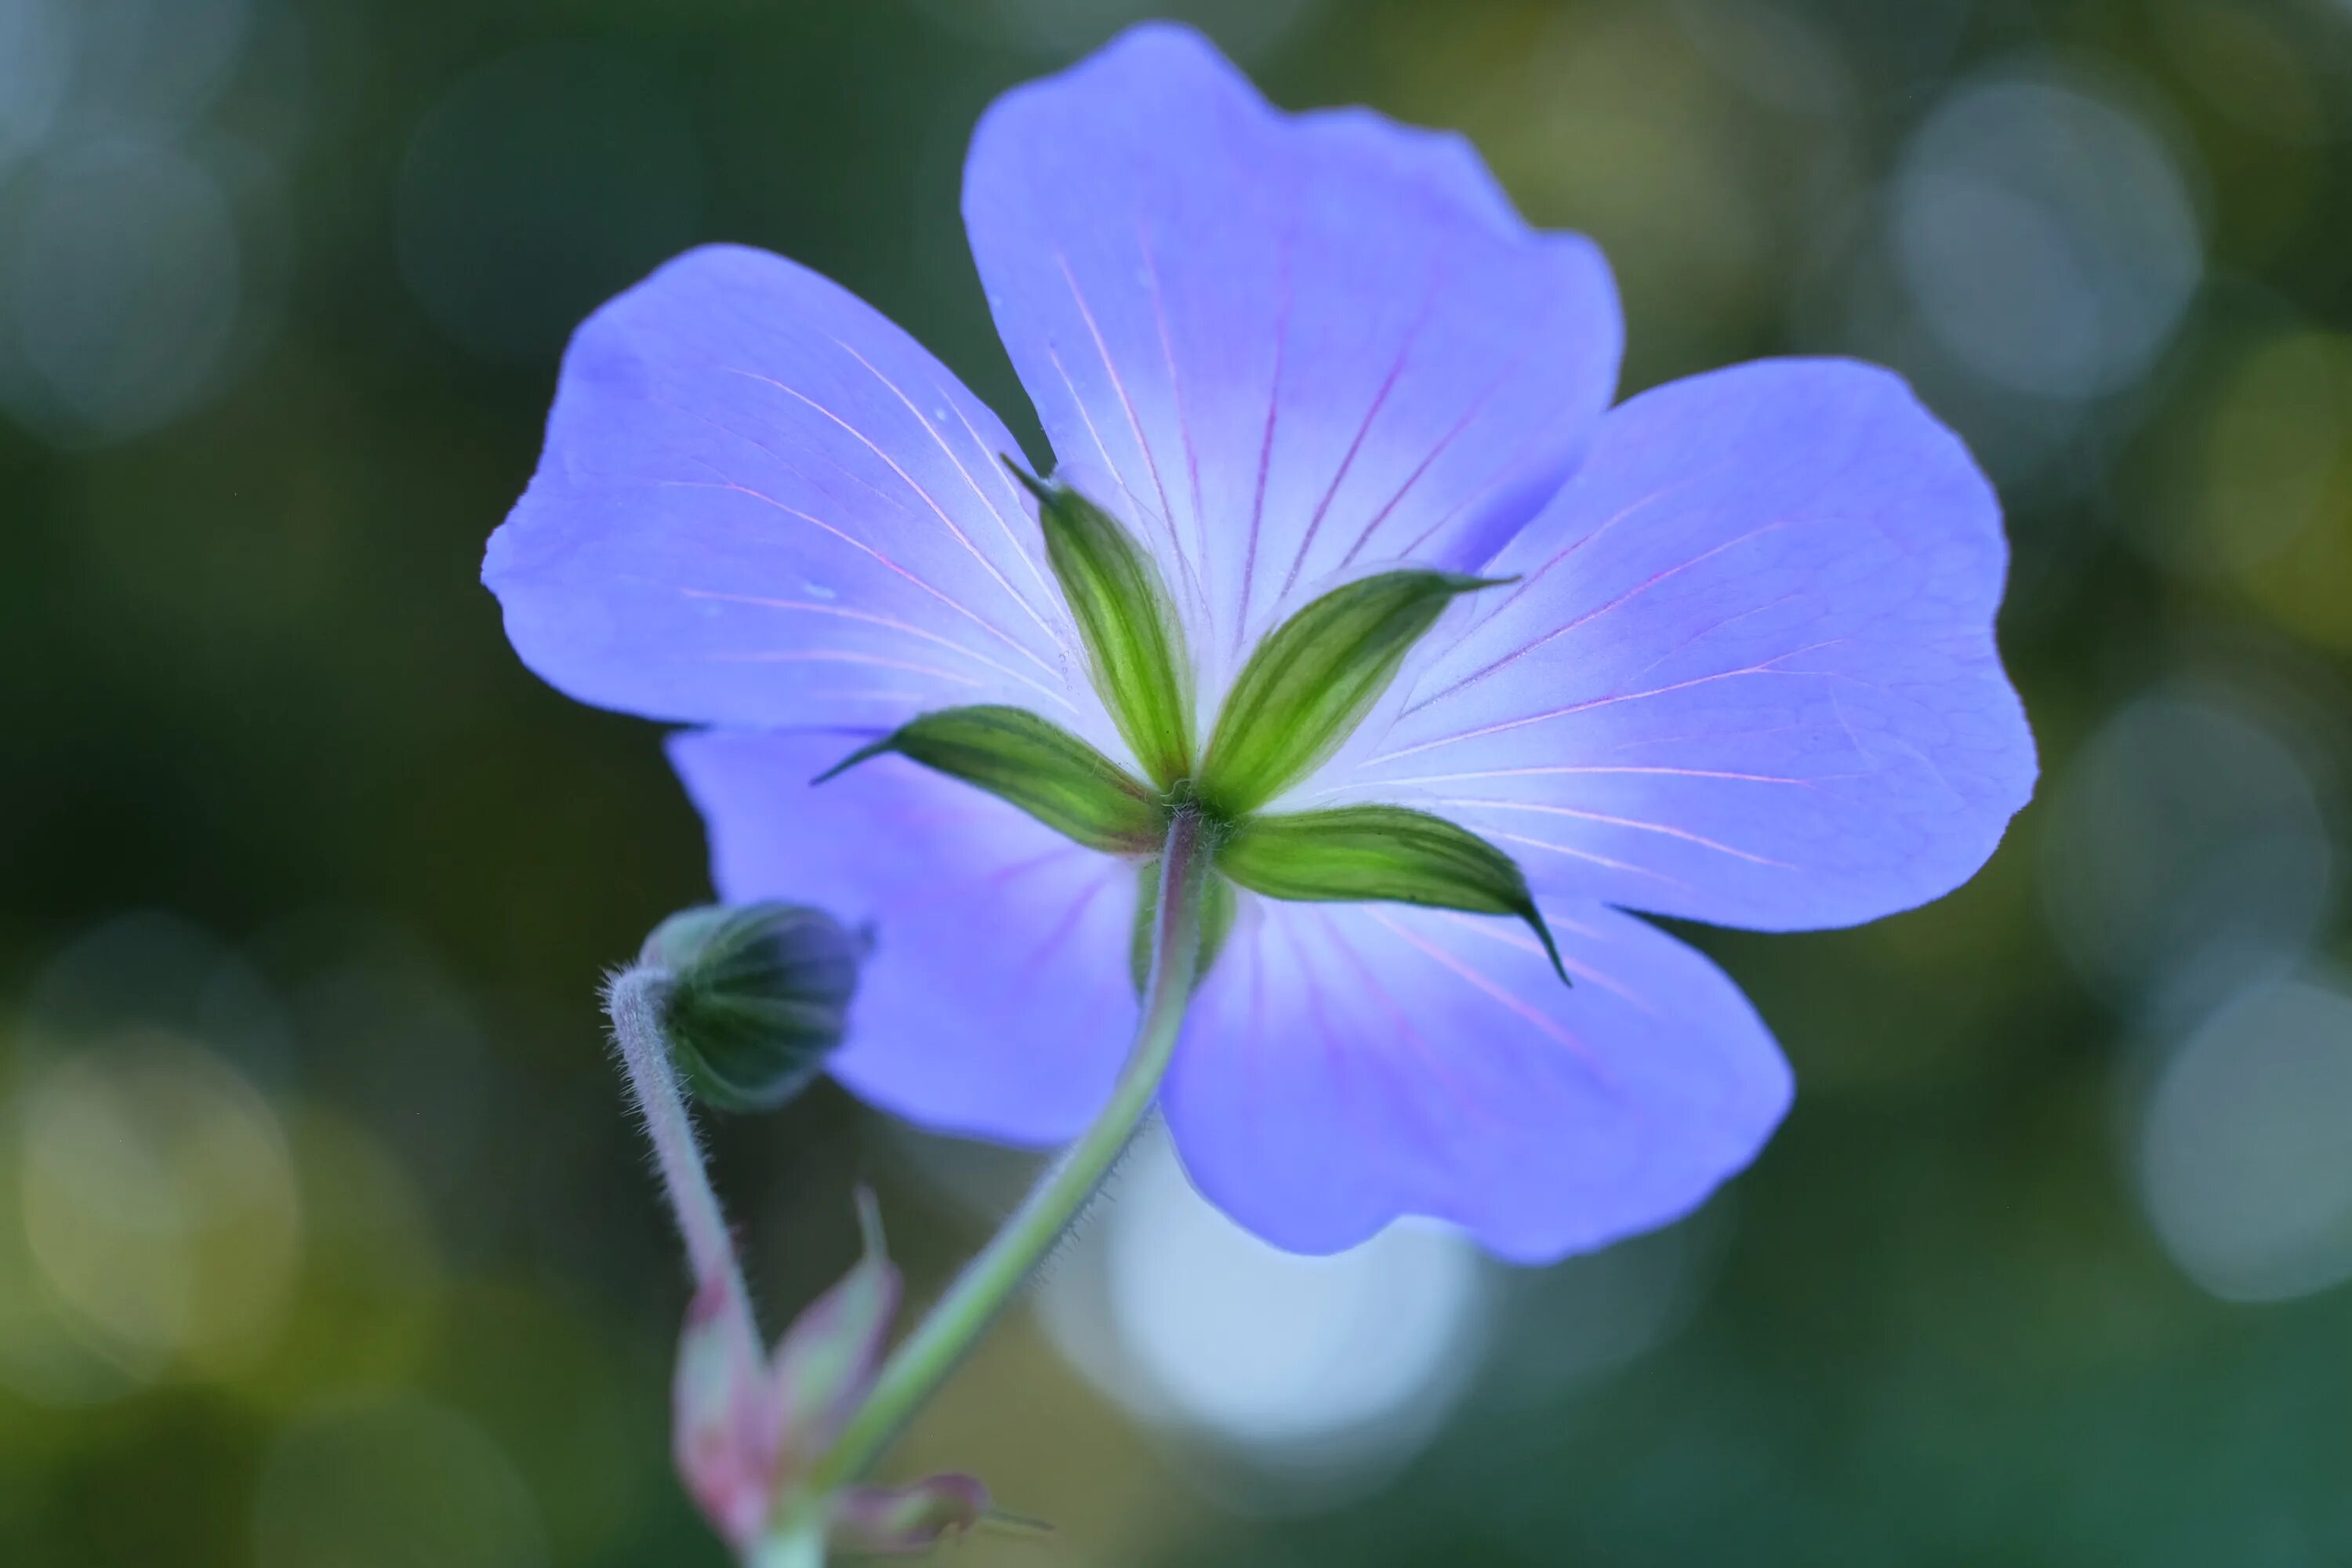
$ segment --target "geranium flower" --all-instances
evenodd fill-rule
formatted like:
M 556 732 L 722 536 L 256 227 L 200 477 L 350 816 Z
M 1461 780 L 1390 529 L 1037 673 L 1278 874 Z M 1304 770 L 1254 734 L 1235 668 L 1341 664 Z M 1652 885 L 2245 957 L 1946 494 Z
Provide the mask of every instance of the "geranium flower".
M 1139 850 L 1111 827 L 1089 837 L 904 738 L 919 716 L 1008 710 L 1157 810 L 1217 769 L 1207 732 L 1254 651 L 1302 610 L 1383 576 L 1444 585 L 1335 730 L 1249 818 L 1349 807 L 1403 808 L 1498 878 L 1491 900 L 1236 896 L 1160 1095 L 1176 1146 L 1202 1193 L 1260 1236 L 1302 1252 L 1344 1248 L 1406 1214 L 1448 1220 L 1517 1260 L 1586 1249 L 1681 1215 L 1755 1155 L 1790 1102 L 1790 1074 L 1764 1024 L 1717 967 L 1628 910 L 1775 931 L 1846 925 L 1922 904 L 1970 877 L 2032 791 L 2033 745 L 1991 635 L 2007 560 L 1997 500 L 1961 445 L 1886 371 L 1839 360 L 1767 360 L 1663 386 L 1612 408 L 1622 331 L 1610 271 L 1589 240 L 1529 229 L 1465 142 L 1352 110 L 1283 115 L 1194 34 L 1151 25 L 991 108 L 969 152 L 963 211 L 990 308 L 1058 460 L 1046 512 L 1003 459 L 1019 449 L 1001 421 L 911 338 L 839 286 L 777 256 L 726 246 L 687 253 L 592 317 L 566 356 L 541 463 L 484 569 L 530 666 L 580 700 L 689 725 L 670 752 L 711 832 L 717 883 L 730 900 L 786 895 L 872 925 L 876 946 L 835 1076 L 866 1100 L 928 1126 L 1021 1143 L 1069 1139 L 1106 1099 L 1134 1018 Z M 1139 637 L 1163 599 L 1176 673 L 1144 714 L 1045 530 L 1061 505 L 1150 562 L 1118 602 Z M 812 784 L 866 742 L 884 753 Z

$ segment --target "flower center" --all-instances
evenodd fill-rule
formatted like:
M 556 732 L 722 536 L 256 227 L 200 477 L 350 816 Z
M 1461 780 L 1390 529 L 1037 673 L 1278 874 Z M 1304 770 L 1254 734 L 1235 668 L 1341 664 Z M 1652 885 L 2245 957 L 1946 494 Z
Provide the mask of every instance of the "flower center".
M 1076 492 L 1015 471 L 1036 497 L 1049 559 L 1086 647 L 1090 678 L 1147 776 L 1141 779 L 1087 742 L 1024 708 L 986 705 L 933 710 L 856 752 L 817 782 L 888 752 L 1000 796 L 1082 846 L 1137 860 L 1141 879 L 1135 952 L 1149 953 L 1158 852 L 1178 811 L 1198 811 L 1210 831 L 1214 873 L 1203 915 L 1203 975 L 1234 918 L 1235 886 L 1272 898 L 1306 901 L 1392 901 L 1516 917 L 1531 926 L 1566 980 L 1549 933 L 1517 863 L 1480 837 L 1438 816 L 1392 805 L 1361 805 L 1298 814 L 1263 809 L 1336 752 L 1390 686 L 1413 647 L 1457 596 L 1497 584 L 1495 580 L 1428 571 L 1386 571 L 1343 584 L 1305 606 L 1262 639 L 1228 692 L 1196 766 L 1193 756 L 1193 685 L 1181 624 L 1156 565 L 1109 514 Z

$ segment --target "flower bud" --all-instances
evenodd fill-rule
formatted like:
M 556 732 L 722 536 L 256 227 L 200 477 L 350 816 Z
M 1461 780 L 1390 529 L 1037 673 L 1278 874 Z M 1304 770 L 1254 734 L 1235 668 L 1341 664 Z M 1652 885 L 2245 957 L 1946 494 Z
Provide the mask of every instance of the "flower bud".
M 783 1104 L 814 1079 L 845 1035 L 846 1014 L 870 941 L 820 910 L 774 900 L 738 906 L 706 906 L 681 911 L 662 922 L 645 942 L 639 963 L 667 973 L 671 982 L 663 1006 L 663 1024 L 676 1064 L 698 1100 L 730 1111 L 766 1110 Z

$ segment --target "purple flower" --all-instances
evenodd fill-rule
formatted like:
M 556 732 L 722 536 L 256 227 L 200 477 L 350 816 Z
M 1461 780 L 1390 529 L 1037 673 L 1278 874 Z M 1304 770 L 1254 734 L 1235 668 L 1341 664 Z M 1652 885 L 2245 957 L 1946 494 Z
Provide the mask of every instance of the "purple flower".
M 1281 115 L 1195 35 L 1146 26 L 1061 75 L 1010 92 L 981 121 L 967 163 L 963 212 L 993 316 L 1070 484 L 1150 547 L 1179 611 L 1205 715 L 1263 636 L 1334 585 L 1401 565 L 1517 579 L 1455 602 L 1363 723 L 1277 810 L 1373 803 L 1437 813 L 1517 859 L 1576 981 L 1563 988 L 1528 927 L 1509 918 L 1384 903 L 1292 903 L 1249 895 L 1202 986 L 1161 1100 L 1179 1150 L 1203 1193 L 1268 1240 L 1306 1252 L 1342 1248 L 1408 1213 L 1454 1221 L 1511 1258 L 1556 1258 L 1675 1217 L 1755 1155 L 1789 1103 L 1789 1071 L 1756 1013 L 1712 963 L 1625 910 L 1775 931 L 1847 925 L 1931 900 L 1972 875 L 2032 790 L 2033 745 L 1991 637 L 2007 560 L 1997 500 L 1960 444 L 1888 372 L 1843 361 L 1764 361 L 1666 385 L 1611 409 L 1622 331 L 1609 270 L 1590 241 L 1527 228 L 1465 142 L 1353 110 Z M 1137 874 L 967 784 L 886 755 L 816 789 L 811 777 L 917 714 L 983 703 L 1024 707 L 1128 763 L 1041 545 L 1036 507 L 999 461 L 1017 447 L 1001 422 L 915 342 L 840 287 L 768 253 L 716 247 L 684 255 L 588 321 L 567 355 L 541 467 L 486 563 L 517 649 L 543 677 L 582 700 L 691 725 L 671 754 L 709 826 L 721 892 L 824 903 L 878 938 L 835 1076 L 869 1100 L 929 1126 L 1026 1143 L 1070 1137 L 1108 1094 L 1137 1009 L 1129 965 Z

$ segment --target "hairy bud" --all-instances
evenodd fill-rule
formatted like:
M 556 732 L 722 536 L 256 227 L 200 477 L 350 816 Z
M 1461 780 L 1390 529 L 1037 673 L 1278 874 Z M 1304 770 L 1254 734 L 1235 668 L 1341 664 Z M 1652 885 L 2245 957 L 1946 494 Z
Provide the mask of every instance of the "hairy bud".
M 814 1079 L 845 1035 L 847 1011 L 871 940 L 818 910 L 773 900 L 738 906 L 707 906 L 681 911 L 663 921 L 646 940 L 638 962 L 668 975 L 660 1018 L 677 1067 L 698 1100 L 730 1111 L 768 1110 L 786 1102 Z

